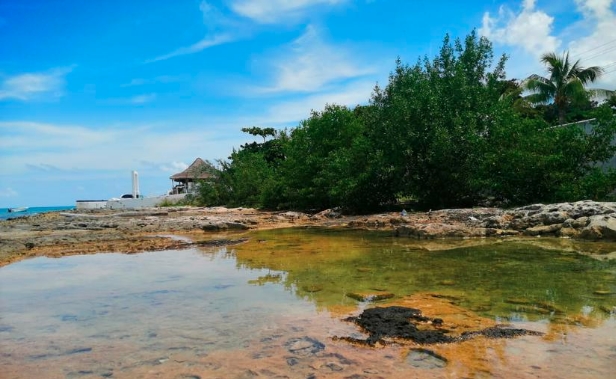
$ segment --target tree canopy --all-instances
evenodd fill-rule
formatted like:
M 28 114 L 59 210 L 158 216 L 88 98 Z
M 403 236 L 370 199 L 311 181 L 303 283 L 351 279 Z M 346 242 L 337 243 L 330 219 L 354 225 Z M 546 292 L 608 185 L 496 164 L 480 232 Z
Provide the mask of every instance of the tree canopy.
M 425 56 L 411 66 L 398 59 L 385 87 L 376 86 L 367 104 L 352 108 L 328 103 L 322 111 L 312 111 L 311 116 L 290 130 L 256 127 L 241 129 L 246 133 L 262 137 L 263 141 L 244 144 L 227 159 L 219 161 L 217 180 L 201 184 L 199 200 L 206 205 L 254 206 L 275 209 L 319 210 L 338 206 L 354 212 L 366 212 L 410 202 L 417 208 L 434 208 L 472 206 L 482 204 L 516 205 L 534 202 L 571 201 L 586 198 L 603 199 L 616 188 L 616 172 L 601 165 L 615 156 L 616 118 L 609 105 L 593 106 L 583 84 L 594 81 L 601 71 L 598 67 L 582 68 L 577 61 L 571 65 L 568 55 L 545 54 L 544 61 L 552 69 L 550 78 L 535 77 L 525 85 L 538 91 L 530 98 L 535 103 L 553 100 L 561 123 L 565 116 L 595 119 L 591 124 L 553 126 L 551 105 L 531 105 L 522 95 L 524 88 L 518 81 L 505 79 L 506 56 L 500 56 L 495 62 L 491 42 L 473 32 L 462 40 L 445 37 L 438 55 L 431 59 Z
M 526 88 L 534 93 L 527 98 L 533 103 L 538 104 L 543 104 L 553 101 L 558 111 L 558 117 L 560 124 L 566 123 L 566 110 L 571 104 L 574 101 L 584 100 L 587 95 L 585 88 L 586 84 L 593 82 L 603 73 L 603 68 L 596 66 L 583 68 L 579 60 L 572 63 L 569 58 L 569 53 L 565 52 L 561 57 L 554 53 L 546 53 L 541 58 L 541 62 L 545 64 L 550 76 L 546 78 L 538 75 L 532 75 L 526 83 Z

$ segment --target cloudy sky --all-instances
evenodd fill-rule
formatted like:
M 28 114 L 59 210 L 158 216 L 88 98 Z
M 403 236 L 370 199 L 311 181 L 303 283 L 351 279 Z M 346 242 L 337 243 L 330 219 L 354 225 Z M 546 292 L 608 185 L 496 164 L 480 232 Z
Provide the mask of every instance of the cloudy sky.
M 171 187 L 169 176 L 183 169 L 197 157 L 212 160 L 228 157 L 233 148 L 251 139 L 239 130 L 248 126 L 292 127 L 329 102 L 352 106 L 368 102 L 375 83 L 384 85 L 397 57 L 412 64 L 419 56 L 435 56 L 445 34 L 463 37 L 475 28 L 493 41 L 496 52 L 509 54 L 508 77 L 519 78 L 544 71 L 537 58 L 544 52 L 567 50 L 585 65 L 603 65 L 607 73 L 596 87 L 616 89 L 616 0 L 484 0 L 421 2 L 398 0 L 119 0 L 97 1 L 65 0 L 1 0 L 0 5 L 0 207 L 72 205 L 76 199 L 107 199 L 130 191 L 131 170 L 138 170 L 144 195 L 160 195 Z

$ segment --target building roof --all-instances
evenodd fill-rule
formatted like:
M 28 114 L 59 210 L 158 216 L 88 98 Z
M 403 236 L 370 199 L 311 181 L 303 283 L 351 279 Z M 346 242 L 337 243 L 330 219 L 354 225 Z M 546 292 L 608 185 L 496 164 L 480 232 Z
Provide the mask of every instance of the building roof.
M 193 180 L 206 179 L 212 177 L 210 173 L 210 165 L 204 161 L 200 158 L 197 158 L 188 168 L 181 172 L 171 176 L 170 179 L 178 181 L 181 180 Z

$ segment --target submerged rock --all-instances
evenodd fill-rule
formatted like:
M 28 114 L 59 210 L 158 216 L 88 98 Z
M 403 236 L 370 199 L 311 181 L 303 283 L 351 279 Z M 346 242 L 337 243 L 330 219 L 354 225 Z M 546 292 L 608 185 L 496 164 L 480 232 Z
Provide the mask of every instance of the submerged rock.
M 447 359 L 437 354 L 432 351 L 427 349 L 420 349 L 411 349 L 407 356 L 406 361 L 409 364 L 414 367 L 425 369 L 433 369 L 442 368 L 447 365 Z
M 297 356 L 308 356 L 313 355 L 325 349 L 325 345 L 317 340 L 310 337 L 303 337 L 301 338 L 295 338 L 288 340 L 285 344 L 285 346 L 289 352 Z
M 515 329 L 497 326 L 475 331 L 467 331 L 456 337 L 449 335 L 451 331 L 444 328 L 442 319 L 422 316 L 421 311 L 417 309 L 398 306 L 377 307 L 364 310 L 358 317 L 350 317 L 345 320 L 358 324 L 370 336 L 365 340 L 359 340 L 351 338 L 339 338 L 351 342 L 362 343 L 373 346 L 379 343 L 388 343 L 385 339 L 398 340 L 407 340 L 424 345 L 431 344 L 460 342 L 480 336 L 488 338 L 510 338 L 525 335 L 543 335 L 543 333 L 524 329 Z
M 384 292 L 378 291 L 380 292 L 366 293 L 359 293 L 357 292 L 347 293 L 347 296 L 358 301 L 363 302 L 367 302 L 378 301 L 393 298 L 395 294 L 388 292 Z
M 416 325 L 419 322 L 425 323 L 430 322 L 435 325 L 443 324 L 441 319 L 432 319 L 422 316 L 420 310 L 416 309 L 397 306 L 391 306 L 389 307 L 377 307 L 364 310 L 360 316 L 348 318 L 347 321 L 352 321 L 361 327 L 371 335 L 368 338 L 365 342 L 370 345 L 374 345 L 385 337 L 408 339 L 421 344 L 428 344 L 448 342 L 453 342 L 452 338 L 445 335 L 446 331 L 440 330 L 419 330 Z

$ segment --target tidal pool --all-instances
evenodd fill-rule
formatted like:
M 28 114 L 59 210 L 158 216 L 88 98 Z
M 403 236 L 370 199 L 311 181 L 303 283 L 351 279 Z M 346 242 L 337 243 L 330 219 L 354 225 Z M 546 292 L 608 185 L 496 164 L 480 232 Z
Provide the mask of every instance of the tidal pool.
M 36 258 L 0 268 L 0 378 L 396 378 L 525 377 L 568 378 L 616 377 L 616 261 L 595 259 L 572 251 L 544 249 L 522 242 L 485 241 L 469 247 L 462 241 L 415 241 L 377 233 L 307 229 L 260 231 L 243 235 L 249 242 L 228 248 L 154 252 L 131 255 L 109 253 L 56 259 Z M 400 344 L 372 347 L 353 344 L 338 337 L 367 338 L 355 324 L 343 320 L 371 306 L 412 305 L 431 317 L 440 317 L 459 330 L 500 323 L 545 333 L 541 336 L 524 336 L 511 339 L 478 338 L 458 343 L 423 346 Z M 387 299 L 370 302 L 371 296 L 387 294 Z M 603 247 L 616 251 L 616 245 Z

